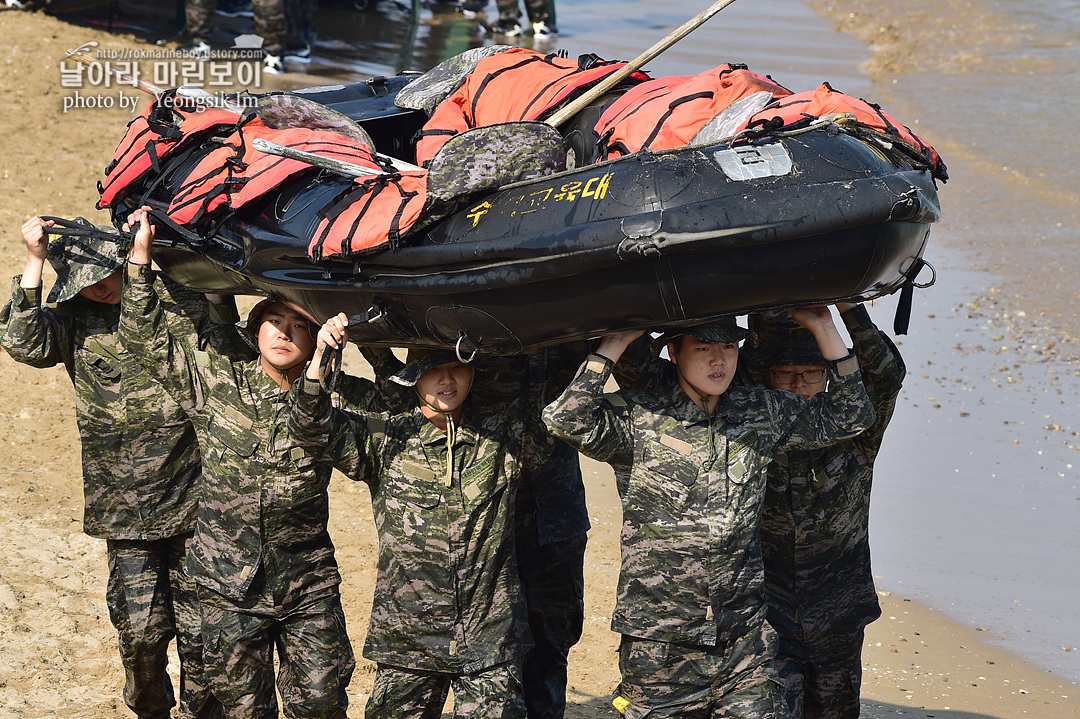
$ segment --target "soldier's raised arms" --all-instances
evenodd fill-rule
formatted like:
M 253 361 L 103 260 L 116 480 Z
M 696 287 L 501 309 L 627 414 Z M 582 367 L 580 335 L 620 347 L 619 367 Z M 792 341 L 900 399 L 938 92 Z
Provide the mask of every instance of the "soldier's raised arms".
M 873 421 L 873 410 L 860 380 L 857 361 L 847 352 L 827 308 L 802 308 L 794 313 L 812 329 L 824 353 L 828 353 L 833 384 L 829 392 L 807 403 L 790 393 L 732 385 L 738 365 L 738 344 L 748 333 L 731 319 L 666 331 L 652 346 L 653 353 L 665 346 L 673 369 L 649 388 L 604 394 L 612 367 L 636 336 L 635 332 L 607 336 L 560 398 L 546 408 L 544 418 L 551 431 L 589 456 L 612 464 L 623 507 L 622 564 L 611 628 L 623 635 L 620 656 L 621 683 L 614 705 L 629 716 L 680 717 L 692 714 L 781 717 L 780 687 L 772 664 L 777 637 L 765 621 L 758 527 L 767 466 L 777 449 L 826 444 L 858 433 Z M 678 683 L 662 679 L 678 675 Z
M 0 344 L 17 361 L 36 367 L 64 366 L 74 386 L 76 418 L 80 432 L 85 502 L 82 527 L 88 535 L 105 539 L 108 558 L 107 600 L 117 633 L 126 679 L 124 700 L 139 716 L 163 716 L 176 704 L 167 670 L 169 642 L 175 635 L 181 665 L 180 712 L 188 716 L 212 716 L 219 708 L 210 694 L 203 669 L 200 612 L 185 566 L 195 520 L 200 457 L 193 427 L 171 393 L 147 373 L 119 341 L 119 328 L 123 259 L 118 233 L 110 227 L 97 227 L 82 218 L 60 222 L 32 217 L 20 228 L 27 255 L 24 272 L 13 280 L 11 300 L 0 312 Z M 169 310 L 162 320 L 179 333 L 194 334 L 209 314 L 205 300 L 173 284 L 157 282 L 150 291 L 164 298 Z M 42 273 L 47 261 L 57 273 L 46 305 L 42 300 Z M 60 230 L 50 244 L 45 229 Z
M 340 577 L 327 527 L 330 465 L 318 461 L 294 441 L 286 427 L 289 394 L 316 346 L 312 321 L 302 310 L 269 297 L 250 310 L 245 331 L 259 353 L 254 359 L 239 359 L 222 354 L 214 346 L 194 347 L 165 327 L 156 294 L 149 289 L 154 273 L 149 265 L 154 231 L 144 209 L 131 214 L 137 228 L 129 262 L 121 331 L 125 343 L 155 377 L 171 389 L 189 415 L 204 452 L 197 525 L 189 563 L 197 586 L 207 644 L 204 655 L 212 674 L 213 691 L 231 717 L 277 717 L 278 694 L 289 716 L 345 717 L 354 662 L 339 596 Z M 372 383 L 342 375 L 340 383 L 354 404 L 375 393 Z

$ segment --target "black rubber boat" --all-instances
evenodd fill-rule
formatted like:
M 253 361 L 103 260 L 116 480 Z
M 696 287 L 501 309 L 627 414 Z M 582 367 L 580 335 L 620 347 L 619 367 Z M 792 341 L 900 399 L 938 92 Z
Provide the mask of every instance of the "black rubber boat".
M 475 351 L 509 354 L 618 329 L 659 327 L 759 309 L 879 297 L 916 282 L 931 225 L 940 215 L 935 184 L 928 170 L 915 167 L 901 154 L 835 124 L 780 137 L 766 135 L 745 143 L 704 145 L 654 153 L 648 151 L 515 184 L 466 199 L 457 211 L 405 239 L 399 247 L 352 259 L 311 260 L 306 251 L 322 210 L 349 187 L 350 179 L 326 173 L 304 175 L 222 223 L 208 239 L 193 240 L 160 227 L 154 258 L 172 278 L 201 291 L 269 294 L 301 306 L 320 321 L 340 311 L 369 320 L 349 328 L 353 340 L 370 345 L 456 347 L 466 356 Z M 369 133 L 379 152 L 408 157 L 409 140 L 426 119 L 424 112 L 396 108 L 393 97 L 412 77 L 400 76 L 304 92 L 303 96 L 349 116 Z M 163 180 L 149 196 L 150 204 L 163 207 L 199 157 L 191 156 L 163 164 Z M 123 203 L 114 207 L 119 221 L 130 207 Z

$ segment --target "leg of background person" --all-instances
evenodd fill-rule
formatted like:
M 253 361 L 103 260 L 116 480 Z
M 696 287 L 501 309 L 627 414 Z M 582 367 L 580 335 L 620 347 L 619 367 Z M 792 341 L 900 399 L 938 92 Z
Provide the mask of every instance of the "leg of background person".
M 277 641 L 279 662 L 278 687 L 285 716 L 309 719 L 345 719 L 348 706 L 347 688 L 351 680 L 355 665 L 351 644 L 346 631 L 345 619 L 339 596 L 336 594 L 292 610 L 281 619 L 281 629 Z
M 380 664 L 376 671 L 373 688 L 365 709 L 365 719 L 440 719 L 445 702 L 449 692 L 451 681 L 450 675 L 408 669 Z
M 172 685 L 166 670 L 168 659 L 168 645 L 176 633 L 170 598 L 167 543 L 163 541 L 107 540 L 109 575 L 107 589 L 107 603 L 111 620 L 118 633 L 120 653 L 126 676 L 123 694 L 125 702 L 140 719 L 167 719 L 175 702 Z
M 521 12 L 519 5 L 519 0 L 495 0 L 499 15 L 498 26 L 504 29 L 510 28 L 520 24 Z
M 584 613 L 583 589 L 584 585 L 583 568 L 587 533 L 541 546 L 538 542 L 535 515 L 519 512 L 516 524 L 516 545 L 519 574 L 526 600 L 529 621 L 535 645 L 525 656 L 522 672 L 525 699 L 529 719 L 561 719 L 565 714 L 568 653 L 581 637 Z
M 864 633 L 861 629 L 851 634 L 836 634 L 825 652 L 816 647 L 806 679 L 804 719 L 857 719 L 860 714 L 860 696 L 862 669 L 861 655 Z
M 240 608 L 221 595 L 200 586 L 198 592 L 202 617 L 203 655 L 205 669 L 210 680 L 212 692 L 224 707 L 228 719 L 278 719 L 278 708 L 275 687 L 273 648 L 277 629 L 276 619 L 268 613 L 259 613 L 247 608 Z
M 180 719 L 221 719 L 224 714 L 220 702 L 213 696 L 203 662 L 203 645 L 201 631 L 201 616 L 195 579 L 185 571 L 185 561 L 192 537 L 191 532 L 168 539 L 170 585 L 177 637 L 177 651 L 180 662 L 180 710 L 178 715 Z
M 186 24 L 188 37 L 194 42 L 204 42 L 209 43 L 213 28 L 212 20 L 217 4 L 217 0 L 186 0 L 185 7 Z
M 316 38 L 317 26 L 318 0 L 285 0 L 284 5 L 287 29 L 286 48 L 300 48 L 314 44 Z
M 471 674 L 460 675 L 450 682 L 454 692 L 454 719 L 526 719 L 526 710 L 522 693 L 522 684 L 520 670 L 514 663 L 505 663 Z
M 267 54 L 280 56 L 287 39 L 287 27 L 285 13 L 284 0 L 253 0 L 253 8 L 255 19 L 255 33 L 263 39 L 263 49 Z
M 526 10 L 530 23 L 536 23 L 547 22 L 549 15 L 549 0 L 525 0 Z

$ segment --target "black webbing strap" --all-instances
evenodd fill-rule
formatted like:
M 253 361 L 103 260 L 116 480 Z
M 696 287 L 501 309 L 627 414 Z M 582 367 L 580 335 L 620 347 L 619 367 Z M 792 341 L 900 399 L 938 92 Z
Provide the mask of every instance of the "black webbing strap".
M 916 258 L 911 268 L 907 274 L 906 280 L 901 290 L 894 319 L 893 327 L 895 335 L 906 335 L 908 331 L 913 301 L 913 291 L 916 285 L 915 281 L 923 266 L 927 264 L 922 258 Z

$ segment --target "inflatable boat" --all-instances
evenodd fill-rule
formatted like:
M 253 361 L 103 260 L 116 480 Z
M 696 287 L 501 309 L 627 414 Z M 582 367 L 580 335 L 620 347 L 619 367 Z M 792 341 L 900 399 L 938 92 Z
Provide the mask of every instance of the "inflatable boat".
M 871 299 L 916 283 L 930 228 L 940 215 L 933 168 L 912 155 L 911 148 L 838 118 L 826 118 L 794 128 L 790 124 L 717 140 L 701 133 L 689 145 L 661 150 L 645 149 L 564 169 L 565 161 L 546 173 L 480 189 L 466 187 L 395 242 L 361 252 L 312 254 L 312 239 L 333 208 L 356 187 L 356 179 L 318 168 L 297 174 L 236 212 L 208 215 L 196 229 L 169 222 L 158 227 L 154 260 L 174 279 L 200 291 L 270 295 L 303 308 L 320 322 L 339 311 L 354 316 L 350 339 L 371 346 L 454 347 L 466 358 L 476 353 L 511 354 L 616 330 L 695 323 L 722 315 L 789 306 Z M 408 158 L 412 139 L 428 120 L 429 112 L 401 107 L 394 99 L 418 77 L 405 75 L 299 92 L 304 100 L 345 116 L 364 131 L 379 154 Z M 132 189 L 108 203 L 119 226 L 128 211 L 143 201 L 164 214 L 213 142 L 204 149 L 182 153 L 161 162 Z

